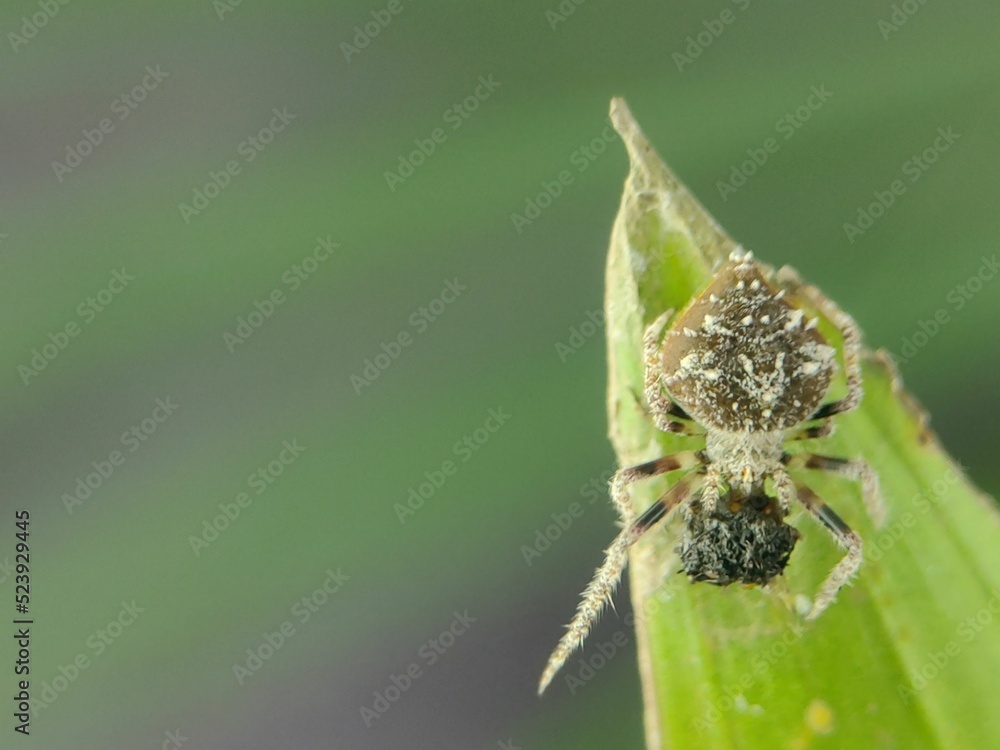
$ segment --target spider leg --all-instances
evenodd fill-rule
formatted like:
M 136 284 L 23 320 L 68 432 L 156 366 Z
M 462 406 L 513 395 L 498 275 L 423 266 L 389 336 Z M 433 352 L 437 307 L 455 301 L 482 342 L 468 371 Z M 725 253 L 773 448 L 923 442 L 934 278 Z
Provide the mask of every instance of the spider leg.
M 775 490 L 780 509 L 785 516 L 789 513 L 791 504 L 797 497 L 795 485 L 789 475 L 785 471 L 776 472 L 774 477 L 775 485 Z
M 817 424 L 802 428 L 799 432 L 792 434 L 788 439 L 794 441 L 821 438 L 825 438 L 835 433 L 835 423 L 830 420 L 825 420 Z
M 569 657 L 583 642 L 604 607 L 609 601 L 626 565 L 629 547 L 647 531 L 680 504 L 690 498 L 695 484 L 701 477 L 686 477 L 665 493 L 639 517 L 628 524 L 618 535 L 605 552 L 605 561 L 596 571 L 592 580 L 582 594 L 582 600 L 572 621 L 548 661 L 539 683 L 538 694 L 542 694 L 553 678 Z
M 722 478 L 722 473 L 716 464 L 711 464 L 707 466 L 705 474 L 705 485 L 700 498 L 700 504 L 705 513 L 712 514 L 715 510 L 720 498 L 720 486 Z
M 786 464 L 812 470 L 825 471 L 842 476 L 860 483 L 866 510 L 877 528 L 883 527 L 886 520 L 887 510 L 881 494 L 878 476 L 868 463 L 862 459 L 851 459 L 806 453 L 788 457 Z
M 647 327 L 643 337 L 644 365 L 644 394 L 656 427 L 663 432 L 682 434 L 697 434 L 701 432 L 700 428 L 690 423 L 691 417 L 667 396 L 661 385 L 662 372 L 659 363 L 661 339 L 664 327 L 675 310 L 670 309 L 660 315 Z
M 699 435 L 705 432 L 679 405 L 668 399 L 662 399 L 667 412 L 654 412 L 645 402 L 638 392 L 629 388 L 636 404 L 645 416 L 649 417 L 660 431 L 683 435 Z
M 641 464 L 619 470 L 611 480 L 611 498 L 625 525 L 629 525 L 634 520 L 634 512 L 626 490 L 629 485 L 639 480 L 663 474 L 679 469 L 693 467 L 703 461 L 698 452 L 688 450 L 669 455 Z
M 774 476 L 775 482 L 780 491 L 793 493 L 802 504 L 831 534 L 841 547 L 846 550 L 846 554 L 828 575 L 819 590 L 806 617 L 809 621 L 817 619 L 834 600 L 838 592 L 856 573 L 862 561 L 862 540 L 843 520 L 839 515 L 810 489 L 803 484 L 793 481 L 786 472 L 780 470 Z
M 853 318 L 838 307 L 834 302 L 822 295 L 816 287 L 803 283 L 794 270 L 786 266 L 778 271 L 777 279 L 780 284 L 794 293 L 803 295 L 824 314 L 841 332 L 843 339 L 844 368 L 847 381 L 847 393 L 843 398 L 823 405 L 812 415 L 811 420 L 822 419 L 854 409 L 861 401 L 863 393 L 860 355 L 861 351 L 861 333 Z

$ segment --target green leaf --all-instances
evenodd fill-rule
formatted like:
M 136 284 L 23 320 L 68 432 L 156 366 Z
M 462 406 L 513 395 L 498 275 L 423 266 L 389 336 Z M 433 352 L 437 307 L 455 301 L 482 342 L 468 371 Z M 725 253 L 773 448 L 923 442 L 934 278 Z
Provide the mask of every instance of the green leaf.
M 866 515 L 856 483 L 839 477 L 809 476 L 806 482 L 861 534 L 866 552 L 859 574 L 817 622 L 805 623 L 799 611 L 843 553 L 809 514 L 795 510 L 789 520 L 803 535 L 782 578 L 768 588 L 692 584 L 676 571 L 677 522 L 653 528 L 631 550 L 630 565 L 648 748 L 1000 748 L 1000 713 L 995 707 L 1000 671 L 1000 520 L 994 502 L 974 487 L 930 431 L 923 410 L 904 389 L 888 355 L 864 352 L 864 398 L 860 408 L 835 418 L 837 434 L 808 445 L 821 453 L 866 459 L 878 472 L 889 513 L 887 523 L 879 530 Z M 657 432 L 635 395 L 642 392 L 641 336 L 645 326 L 667 308 L 681 309 L 710 279 L 713 269 L 736 247 L 651 148 L 622 100 L 613 100 L 610 115 L 629 152 L 631 167 L 611 239 L 607 269 L 607 316 L 610 436 L 622 467 L 697 445 L 696 439 Z M 648 508 L 670 481 L 654 479 L 632 485 L 631 498 L 638 513 Z M 841 342 L 835 328 L 823 321 L 820 329 L 839 347 Z M 843 378 L 832 387 L 842 392 Z

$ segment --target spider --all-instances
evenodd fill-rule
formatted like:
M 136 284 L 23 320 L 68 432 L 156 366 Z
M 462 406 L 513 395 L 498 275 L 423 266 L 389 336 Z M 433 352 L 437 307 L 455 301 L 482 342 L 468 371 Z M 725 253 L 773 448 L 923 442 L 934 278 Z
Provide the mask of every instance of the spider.
M 704 450 L 685 450 L 618 471 L 611 481 L 611 496 L 624 525 L 584 593 L 576 615 L 549 660 L 539 684 L 540 695 L 576 647 L 580 646 L 616 587 L 626 563 L 629 548 L 652 526 L 679 510 L 685 524 L 677 551 L 688 579 L 724 586 L 735 582 L 765 586 L 784 570 L 800 533 L 784 521 L 794 500 L 802 504 L 847 552 L 821 585 L 805 618 L 815 621 L 857 571 L 862 559 L 862 540 L 833 509 L 791 474 L 804 469 L 832 472 L 859 481 L 868 513 L 879 526 L 886 517 L 876 474 L 864 460 L 785 451 L 786 442 L 830 436 L 833 416 L 855 408 L 863 396 L 860 360 L 860 333 L 853 319 L 786 267 L 775 273 L 755 261 L 751 253 L 737 249 L 663 334 L 675 311 L 667 310 L 648 326 L 644 335 L 644 395 L 657 429 L 681 435 L 704 435 Z M 843 398 L 823 404 L 836 367 L 836 351 L 792 298 L 806 299 L 842 332 L 847 393 Z M 680 469 L 688 472 L 637 518 L 626 490 L 631 483 Z M 771 495 L 764 488 L 769 478 L 774 488 Z

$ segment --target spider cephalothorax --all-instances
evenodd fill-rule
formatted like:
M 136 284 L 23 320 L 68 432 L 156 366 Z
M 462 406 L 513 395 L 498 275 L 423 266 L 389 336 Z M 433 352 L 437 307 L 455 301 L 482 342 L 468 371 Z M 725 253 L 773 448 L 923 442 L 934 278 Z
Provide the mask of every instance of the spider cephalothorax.
M 667 310 L 649 325 L 644 336 L 645 394 L 655 425 L 662 431 L 704 438 L 704 449 L 686 450 L 618 471 L 611 484 L 612 497 L 625 526 L 608 550 L 606 559 L 585 592 L 576 616 L 549 661 L 540 684 L 540 693 L 586 634 L 612 593 L 626 563 L 629 547 L 649 528 L 679 508 L 685 524 L 678 549 L 684 571 L 693 582 L 767 584 L 784 570 L 800 533 L 784 521 L 796 500 L 827 529 L 847 552 L 821 586 L 806 617 L 816 619 L 856 571 L 862 560 L 862 541 L 836 513 L 794 475 L 803 470 L 833 471 L 860 481 L 869 513 L 880 523 L 884 515 L 875 473 L 861 460 L 785 451 L 790 442 L 829 435 L 833 427 L 828 418 L 856 407 L 861 399 L 860 334 L 854 321 L 812 287 L 802 284 L 790 268 L 774 273 L 756 262 L 749 252 L 737 251 L 719 268 L 706 288 L 679 313 Z M 642 515 L 636 518 L 626 487 L 637 480 L 685 469 L 687 473 Z M 838 400 L 824 403 L 836 369 L 836 351 L 818 329 L 818 318 L 809 316 L 801 304 L 809 303 L 841 331 L 847 394 Z M 767 480 L 774 486 L 770 495 L 764 486 Z

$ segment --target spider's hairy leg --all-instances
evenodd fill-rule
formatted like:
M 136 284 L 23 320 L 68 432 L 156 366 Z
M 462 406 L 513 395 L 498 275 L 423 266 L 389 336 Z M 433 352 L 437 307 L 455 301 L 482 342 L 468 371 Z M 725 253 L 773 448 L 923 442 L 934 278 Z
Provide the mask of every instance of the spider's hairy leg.
M 611 480 L 611 498 L 623 521 L 626 526 L 631 523 L 634 517 L 634 513 L 627 491 L 627 487 L 634 482 L 680 469 L 690 468 L 702 462 L 702 457 L 698 451 L 682 451 L 631 467 L 620 469 Z
M 887 510 L 882 497 L 878 476 L 867 462 L 859 458 L 851 459 L 808 453 L 791 456 L 786 463 L 793 467 L 797 466 L 810 470 L 826 471 L 842 476 L 860 483 L 866 510 L 877 528 L 883 527 L 886 520 Z
M 796 486 L 788 475 L 783 471 L 774 474 L 775 490 L 780 509 L 785 516 L 789 513 L 792 502 L 797 499 Z
M 791 435 L 788 439 L 793 441 L 824 438 L 833 435 L 835 431 L 835 423 L 831 420 L 827 419 L 816 424 L 804 427 L 799 431 Z
M 596 571 L 592 580 L 582 594 L 582 600 L 572 621 L 550 657 L 539 682 L 538 694 L 542 694 L 573 651 L 580 647 L 604 607 L 609 601 L 626 565 L 629 547 L 647 530 L 662 519 L 680 504 L 690 498 L 693 490 L 700 477 L 685 477 L 668 491 L 637 519 L 631 520 L 615 539 L 605 553 L 605 561 Z
M 644 394 L 656 427 L 663 432 L 683 434 L 691 434 L 698 429 L 695 425 L 677 421 L 677 419 L 689 421 L 690 417 L 666 395 L 661 385 L 662 371 L 660 364 L 660 347 L 663 330 L 675 310 L 670 309 L 660 315 L 646 328 L 643 339 L 644 377 Z
M 714 512 L 719 501 L 721 492 L 722 473 L 717 465 L 712 464 L 707 466 L 705 473 L 705 482 L 704 489 L 700 498 L 700 504 L 705 513 L 710 514 Z
M 665 399 L 666 413 L 655 412 L 646 404 L 644 400 L 635 389 L 629 388 L 636 405 L 644 415 L 653 420 L 656 426 L 660 431 L 683 435 L 699 435 L 705 431 L 675 402 Z
M 846 550 L 846 554 L 827 576 L 814 599 L 810 610 L 806 616 L 807 620 L 816 620 L 834 600 L 838 592 L 856 573 L 862 562 L 862 540 L 843 520 L 840 516 L 810 489 L 801 483 L 793 481 L 783 469 L 774 474 L 775 483 L 780 492 L 793 492 L 799 501 L 831 534 L 841 547 Z
M 847 383 L 847 394 L 839 400 L 823 405 L 812 415 L 811 419 L 822 419 L 854 409 L 861 401 L 863 394 L 861 362 L 861 333 L 853 318 L 842 310 L 831 300 L 826 297 L 815 287 L 802 282 L 795 271 L 786 265 L 777 272 L 777 279 L 780 284 L 794 294 L 801 294 L 840 330 L 843 340 L 844 367 Z

